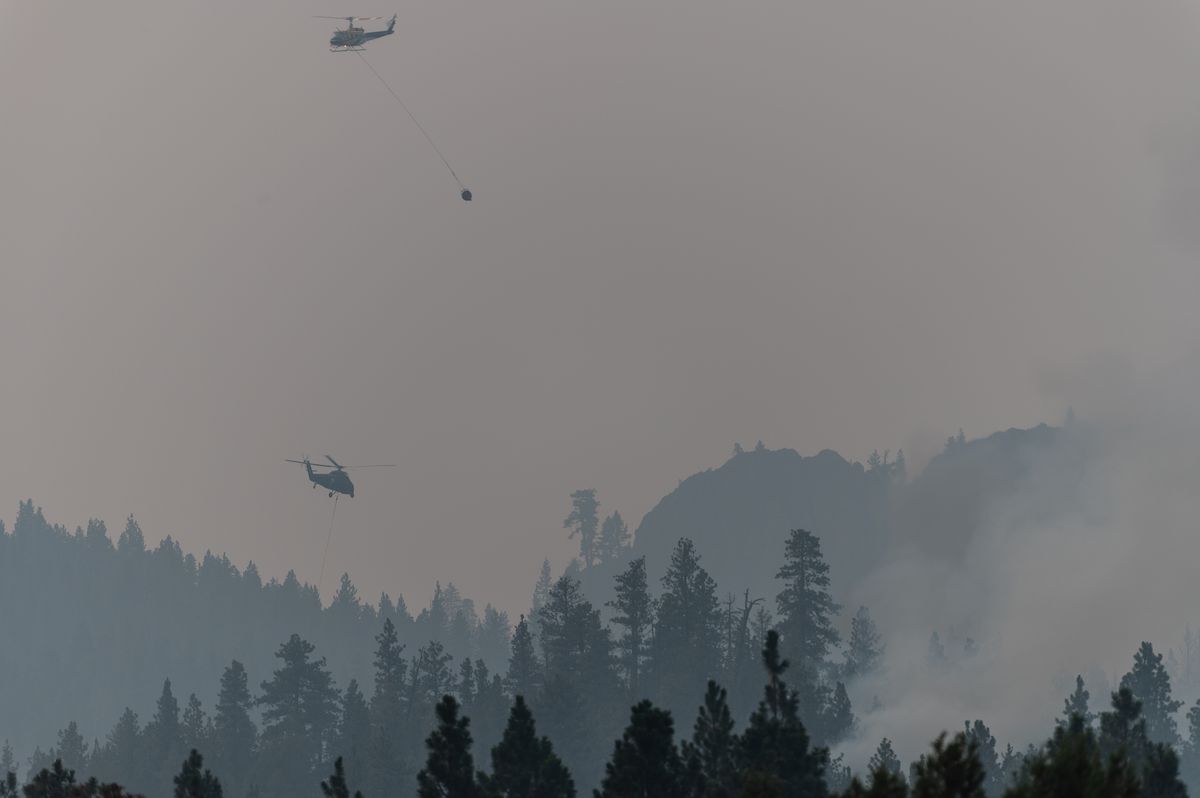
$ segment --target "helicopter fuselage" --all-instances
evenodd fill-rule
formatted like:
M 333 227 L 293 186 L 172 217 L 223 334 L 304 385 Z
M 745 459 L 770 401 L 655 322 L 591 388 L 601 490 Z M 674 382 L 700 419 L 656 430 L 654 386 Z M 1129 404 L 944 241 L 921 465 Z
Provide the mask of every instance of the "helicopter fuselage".
M 353 48 L 360 47 L 370 41 L 393 34 L 391 27 L 387 30 L 367 32 L 363 28 L 352 27 L 348 29 L 336 31 L 329 41 L 331 48 Z
M 315 487 L 320 486 L 333 493 L 340 493 L 354 498 L 354 485 L 344 470 L 338 469 L 325 473 L 314 472 L 310 464 L 305 463 L 309 478 Z

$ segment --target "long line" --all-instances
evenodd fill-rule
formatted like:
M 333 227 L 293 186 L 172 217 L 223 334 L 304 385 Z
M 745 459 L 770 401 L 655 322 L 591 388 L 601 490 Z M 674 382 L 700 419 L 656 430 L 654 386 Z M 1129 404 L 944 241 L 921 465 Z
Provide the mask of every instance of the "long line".
M 466 186 L 459 178 L 445 156 L 429 134 L 401 98 L 392 88 L 384 78 L 365 57 L 360 50 L 352 50 L 368 67 L 401 107 L 424 136 L 459 186 L 461 190 L 465 190 Z
M 334 520 L 339 496 L 335 494 L 328 535 L 318 579 L 318 594 L 323 583 L 323 573 L 327 558 L 334 527 Z

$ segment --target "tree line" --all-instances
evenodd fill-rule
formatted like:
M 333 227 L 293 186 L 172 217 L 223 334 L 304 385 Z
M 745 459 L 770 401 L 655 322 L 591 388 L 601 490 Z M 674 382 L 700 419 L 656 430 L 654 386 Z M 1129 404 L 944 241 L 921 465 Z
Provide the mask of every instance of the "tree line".
M 612 745 L 594 798 L 983 798 L 987 795 L 1024 798 L 1184 798 L 1188 793 L 1179 775 L 1179 758 L 1170 744 L 1156 741 L 1155 713 L 1134 697 L 1133 687 L 1140 679 L 1159 680 L 1153 660 L 1137 660 L 1128 680 L 1112 697 L 1112 709 L 1093 717 L 1082 680 L 1065 703 L 1063 718 L 1047 741 L 1019 756 L 1007 750 L 1003 767 L 996 767 L 993 740 L 979 721 L 950 738 L 941 734 L 905 774 L 888 740 L 882 740 L 863 781 L 831 767 L 828 749 L 814 744 L 800 717 L 801 695 L 784 680 L 790 665 L 780 654 L 780 633 L 770 630 L 761 655 L 766 678 L 760 699 L 741 732 L 736 731 L 725 688 L 710 680 L 689 737 L 677 741 L 672 713 L 645 699 L 632 706 L 625 729 Z M 461 698 L 447 692 L 435 705 L 436 724 L 424 740 L 424 764 L 414 777 L 418 798 L 575 798 L 580 789 L 548 736 L 540 735 L 530 707 L 520 693 L 509 704 L 501 739 L 490 749 L 490 771 L 475 769 L 471 720 Z M 93 778 L 81 784 L 59 757 L 18 791 L 13 771 L 0 785 L 0 798 L 136 798 L 125 787 Z M 193 748 L 172 780 L 175 798 L 222 798 L 227 793 L 219 778 L 203 767 L 203 757 Z M 365 798 L 343 756 L 333 758 L 331 775 L 319 784 L 323 796 L 333 798 Z M 296 739 L 289 754 L 301 763 L 305 755 Z M 342 735 L 333 745 L 353 750 L 353 741 Z M 271 692 L 287 687 L 278 671 Z M 395 788 L 379 783 L 380 795 L 396 794 Z M 307 792 L 303 783 L 296 783 L 290 795 Z M 316 755 L 318 746 L 313 740 L 307 754 Z M 358 772 L 359 784 L 370 777 Z
M 271 676 L 254 686 L 247 667 L 236 659 L 225 665 L 211 712 L 194 693 L 181 702 L 170 679 L 164 681 L 153 715 L 145 723 L 127 707 L 105 738 L 87 745 L 75 722 L 60 731 L 55 746 L 33 753 L 30 776 L 60 759 L 66 767 L 156 795 L 168 792 L 180 759 L 192 748 L 206 752 L 232 795 L 284 796 L 302 791 L 328 766 L 335 750 L 367 794 L 403 795 L 422 764 L 422 743 L 436 719 L 434 709 L 448 693 L 473 720 L 475 737 L 489 746 L 501 739 L 514 696 L 522 696 L 579 784 L 596 785 L 603 779 L 606 750 L 625 722 L 620 708 L 645 699 L 677 715 L 691 711 L 696 695 L 711 678 L 728 685 L 728 704 L 739 714 L 753 707 L 760 682 L 759 655 L 771 630 L 779 629 L 784 653 L 796 661 L 797 713 L 819 745 L 836 744 L 853 730 L 854 717 L 843 679 L 877 666 L 883 650 L 879 634 L 865 609 L 856 615 L 845 661 L 834 662 L 831 653 L 840 640 L 833 621 L 840 608 L 830 599 L 828 572 L 815 534 L 794 529 L 783 552 L 776 617 L 750 594 L 722 599 L 690 539 L 679 540 L 655 595 L 642 558 L 631 561 L 615 580 L 610 600 L 598 608 L 583 593 L 579 580 L 568 573 L 553 581 L 546 566 L 534 592 L 530 616 L 522 616 L 507 638 L 504 668 L 495 669 L 483 657 L 454 657 L 443 642 L 433 638 L 413 650 L 401 638 L 395 618 L 384 613 L 373 642 L 369 679 L 352 679 L 339 688 L 327 661 L 307 638 L 293 633 L 275 652 Z

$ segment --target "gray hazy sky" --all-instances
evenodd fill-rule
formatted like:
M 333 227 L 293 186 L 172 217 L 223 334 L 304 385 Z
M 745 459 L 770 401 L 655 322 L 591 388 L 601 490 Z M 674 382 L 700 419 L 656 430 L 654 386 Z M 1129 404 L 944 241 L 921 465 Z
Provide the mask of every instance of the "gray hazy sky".
M 359 473 L 359 498 L 341 503 L 325 586 L 346 569 L 371 599 L 383 589 L 423 605 L 436 579 L 455 581 L 475 599 L 523 610 L 543 554 L 561 566 L 572 549 L 561 529 L 570 490 L 588 485 L 633 523 L 683 476 L 722 461 L 736 440 L 865 458 L 871 449 L 903 446 L 919 459 L 960 426 L 971 435 L 1059 418 L 1069 402 L 1086 413 L 1088 396 L 1063 396 L 1056 373 L 1097 356 L 1163 361 L 1197 342 L 1196 218 L 1200 210 L 1200 11 L 1193 0 L 785 1 L 667 0 L 420 0 L 393 8 L 359 0 L 73 3 L 0 0 L 0 339 L 4 394 L 0 424 L 0 513 L 11 522 L 19 498 L 31 497 L 69 527 L 103 516 L 114 536 L 132 511 L 154 541 L 169 533 L 197 554 L 210 547 L 279 577 L 288 567 L 315 581 L 330 507 L 283 458 L 328 453 L 345 461 L 398 462 L 399 468 Z M 331 25 L 311 14 L 401 14 L 396 34 L 367 51 L 477 194 L 468 206 L 426 143 L 356 56 L 326 52 Z

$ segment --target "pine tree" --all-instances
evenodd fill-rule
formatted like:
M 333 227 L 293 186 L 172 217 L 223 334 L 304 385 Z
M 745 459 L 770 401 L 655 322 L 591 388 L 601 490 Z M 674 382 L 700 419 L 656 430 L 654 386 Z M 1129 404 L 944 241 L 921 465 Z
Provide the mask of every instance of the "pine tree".
M 785 547 L 785 562 L 775 578 L 784 580 L 784 589 L 778 594 L 777 603 L 781 618 L 779 626 L 786 652 L 804 667 L 818 666 L 824 662 L 830 648 L 839 642 L 839 636 L 833 625 L 833 620 L 840 608 L 833 600 L 829 591 L 829 568 L 822 556 L 819 539 L 808 531 L 797 529 L 791 531 Z
M 933 743 L 931 753 L 922 756 L 915 765 L 912 794 L 914 798 L 986 798 L 983 788 L 987 775 L 978 757 L 977 745 L 974 740 L 970 740 L 963 734 L 958 734 L 947 744 L 943 733 Z
M 840 798 L 907 798 L 909 792 L 907 783 L 901 775 L 884 768 L 869 768 L 870 775 L 869 786 L 865 786 L 856 778 L 852 779 L 848 789 L 841 794 Z
M 826 705 L 821 712 L 822 718 L 822 732 L 821 737 L 830 745 L 836 745 L 849 737 L 853 732 L 856 722 L 853 712 L 850 699 L 843 683 L 839 681 L 835 686 Z
M 479 657 L 488 663 L 489 667 L 497 671 L 503 667 L 508 657 L 512 631 L 508 615 L 487 603 L 484 612 L 484 619 L 478 630 L 476 647 Z
M 137 714 L 127 707 L 109 734 L 100 756 L 93 759 L 92 772 L 101 777 L 116 780 L 124 780 L 135 788 L 147 782 L 141 729 Z
M 877 669 L 882 659 L 884 651 L 881 636 L 866 607 L 860 607 L 851 622 L 851 630 L 845 668 L 846 674 L 848 678 L 869 674 Z
M 1159 743 L 1151 743 L 1142 772 L 1142 795 L 1148 798 L 1187 798 L 1187 789 L 1181 780 L 1178 755 L 1170 745 Z
M 145 551 L 145 545 L 144 536 L 140 527 L 131 514 L 127 520 L 126 526 L 119 538 L 117 547 L 119 552 L 126 554 L 140 553 Z
M 606 518 L 601 526 L 597 543 L 598 557 L 599 562 L 613 562 L 618 560 L 629 544 L 630 534 L 627 526 L 619 512 L 614 512 Z
M 969 743 L 973 745 L 980 763 L 983 767 L 985 776 L 984 789 L 990 795 L 999 795 L 1004 786 L 1001 764 L 997 749 L 997 742 L 990 730 L 982 720 L 976 719 L 973 724 L 964 723 L 964 734 Z
M 1145 720 L 1142 716 L 1142 704 L 1136 700 L 1128 687 L 1122 685 L 1117 692 L 1112 694 L 1112 710 L 1100 714 L 1098 743 L 1101 755 L 1106 758 L 1119 754 L 1126 756 L 1139 771 L 1147 755 L 1148 743 Z
M 145 756 L 148 763 L 147 779 L 150 787 L 149 792 L 163 794 L 169 790 L 175 768 L 182 755 L 182 732 L 178 702 L 173 694 L 170 680 L 166 679 L 156 706 L 155 714 L 144 730 L 143 735 L 145 742 Z
M 418 793 L 421 798 L 474 798 L 480 795 L 470 749 L 471 739 L 469 728 L 469 719 L 459 716 L 459 704 L 451 695 L 445 695 L 436 707 L 438 726 L 429 736 L 426 742 L 428 754 L 425 768 L 418 773 Z
M 437 641 L 432 641 L 419 649 L 412 667 L 412 677 L 417 689 L 415 700 L 409 699 L 415 708 L 435 705 L 441 697 L 452 690 L 454 678 L 449 666 L 454 658 L 446 652 L 442 644 Z
M 1070 718 L 1077 715 L 1082 719 L 1084 727 L 1089 727 L 1093 724 L 1094 716 L 1089 707 L 1090 692 L 1086 689 L 1082 675 L 1076 675 L 1076 686 L 1074 691 L 1064 702 L 1064 709 L 1062 718 L 1058 721 L 1058 725 L 1065 727 L 1069 725 Z
M 587 684 L 590 691 L 602 691 L 612 686 L 611 640 L 600 622 L 599 612 L 584 598 L 579 581 L 564 576 L 555 583 L 539 615 L 540 638 L 543 649 L 543 660 L 546 676 L 561 676 L 580 684 Z
M 356 680 L 351 679 L 343 695 L 341 717 L 338 731 L 337 752 L 350 763 L 351 771 L 361 778 L 366 771 L 366 763 L 369 755 L 371 734 L 371 724 L 369 708 Z
M 763 699 L 753 714 L 742 736 L 739 754 L 741 772 L 748 792 L 752 789 L 767 795 L 769 790 L 778 789 L 780 795 L 812 796 L 822 798 L 826 793 L 824 772 L 828 759 L 828 751 L 810 748 L 810 738 L 799 717 L 799 696 L 787 686 L 782 677 L 790 664 L 780 655 L 780 635 L 772 629 L 767 633 L 763 654 L 763 661 L 768 677 Z
M 385 796 L 400 794 L 411 781 L 412 771 L 405 731 L 411 708 L 408 704 L 408 664 L 403 655 L 404 645 L 399 642 L 396 626 L 390 617 L 385 619 L 380 633 L 375 637 L 376 647 L 374 658 L 374 690 L 369 707 L 371 732 L 369 752 L 365 769 L 361 775 L 368 795 Z
M 1200 786 L 1200 698 L 1190 709 L 1187 714 L 1188 728 L 1188 738 L 1181 748 L 1181 769 L 1184 780 L 1195 789 Z M 4 769 L 0 767 L 0 773 Z
M 87 747 L 75 721 L 71 721 L 66 728 L 62 729 L 58 735 L 57 745 L 54 752 L 55 757 L 62 760 L 64 767 L 78 772 L 85 771 L 88 766 L 88 760 Z
M 322 781 L 320 785 L 322 793 L 326 798 L 351 798 L 345 774 L 343 759 L 340 755 L 334 762 L 334 772 L 327 781 Z M 355 791 L 354 798 L 364 798 L 361 792 Z
M 1077 796 L 1081 798 L 1137 798 L 1141 793 L 1140 784 L 1134 769 L 1128 759 L 1119 753 L 1107 758 L 1103 757 L 1093 730 L 1084 724 L 1081 716 L 1074 714 L 1066 724 L 1057 727 L 1052 738 L 1042 750 L 1031 756 L 1019 773 L 1014 784 L 1005 794 L 1006 798 L 1059 798 L 1063 796 Z
M 56 759 L 49 767 L 43 768 L 33 776 L 30 783 L 23 788 L 24 798 L 71 798 L 76 784 L 75 779 L 75 772 L 64 767 L 61 759 Z
M 1174 715 L 1184 703 L 1171 698 L 1170 680 L 1162 661 L 1162 655 L 1156 654 L 1150 643 L 1144 641 L 1135 655 L 1133 669 L 1122 678 L 1121 686 L 1129 689 L 1134 699 L 1141 702 L 1148 740 L 1173 745 L 1179 740 Z
M 514 700 L 501 742 L 491 750 L 492 774 L 481 778 L 485 794 L 498 798 L 575 798 L 575 786 L 568 770 L 556 754 L 549 738 L 537 736 L 533 717 L 523 697 L 519 695 Z
M 596 560 L 598 549 L 597 545 L 598 513 L 599 505 L 596 498 L 594 489 L 581 489 L 571 494 L 572 510 L 563 523 L 564 528 L 571 530 L 570 536 L 573 540 L 577 535 L 580 539 L 580 553 L 586 567 L 590 568 Z
M 200 700 L 193 692 L 189 697 L 187 708 L 183 710 L 181 725 L 181 734 L 182 742 L 185 748 L 199 750 L 208 748 L 208 724 Z
M 261 683 L 263 693 L 258 702 L 263 708 L 263 730 L 261 743 L 266 765 L 265 782 L 273 786 L 272 793 L 297 794 L 309 790 L 318 767 L 323 767 L 327 744 L 336 725 L 338 697 L 324 659 L 312 659 L 313 645 L 294 634 L 275 653 L 283 663 L 273 674 L 273 679 Z
M 472 718 L 475 731 L 475 739 L 482 745 L 491 746 L 501 739 L 510 711 L 510 700 L 504 689 L 503 679 L 498 675 L 491 674 L 485 662 L 480 658 L 474 662 L 475 687 L 473 693 L 474 702 L 469 714 Z
M 249 690 L 247 673 L 241 662 L 234 660 L 225 669 L 221 677 L 219 693 L 214 718 L 214 763 L 225 778 L 232 797 L 243 795 L 249 784 L 257 743 L 257 729 L 251 718 L 250 713 L 254 703 Z
M 658 603 L 650 665 L 654 680 L 655 693 L 666 708 L 674 712 L 681 712 L 693 705 L 693 697 L 701 684 L 718 675 L 721 634 L 721 617 L 715 582 L 700 564 L 700 559 L 691 540 L 682 537 L 673 550 L 669 566 L 662 579 L 663 591 Z
M 636 698 L 641 696 L 641 676 L 653 622 L 653 601 L 648 592 L 645 557 L 640 557 L 632 561 L 623 573 L 616 577 L 616 598 L 606 604 L 615 612 L 611 622 L 624 630 L 617 645 L 619 658 L 625 677 L 625 683 L 630 695 Z
M 5 739 L 2 749 L 0 749 L 0 776 L 11 773 L 16 774 L 16 765 L 14 753 L 8 739 Z
M 460 672 L 456 692 L 461 707 L 466 715 L 470 716 L 474 714 L 475 693 L 477 687 L 474 669 L 474 663 L 469 658 L 463 660 L 460 664 Z
M 539 612 L 549 599 L 549 594 L 553 583 L 549 559 L 544 559 L 539 572 L 539 576 L 534 588 L 531 600 L 531 609 L 529 617 L 535 629 L 537 628 Z
M 683 743 L 681 752 L 689 771 L 699 775 L 699 788 L 692 791 L 698 798 L 734 798 L 738 793 L 740 782 L 737 766 L 737 736 L 734 732 L 734 722 L 727 701 L 726 690 L 710 679 L 703 702 L 694 725 L 692 739 Z
M 885 737 L 881 741 L 868 763 L 868 770 L 873 774 L 881 770 L 903 778 L 903 766 L 894 750 L 891 740 Z
M 10 768 L 0 771 L 0 798 L 21 798 L 22 793 L 18 786 L 18 782 L 16 772 Z
M 605 769 L 605 775 L 598 796 L 602 798 L 683 798 L 686 794 L 684 765 L 673 739 L 673 722 L 669 712 L 657 708 L 649 701 L 641 701 L 633 707 L 630 721 L 621 738 L 615 743 L 613 753 Z
M 181 771 L 174 779 L 174 792 L 175 798 L 222 798 L 222 790 L 219 780 L 208 770 L 203 768 L 203 757 L 193 748 L 188 757 L 183 763 Z
M 1136 699 L 1129 687 L 1123 684 L 1112 697 L 1112 710 L 1100 715 L 1098 745 L 1101 755 L 1110 758 L 1115 756 L 1127 759 L 1135 776 L 1139 778 L 1143 786 L 1142 793 L 1144 797 L 1161 796 L 1165 798 L 1185 795 L 1185 790 L 1179 778 L 1180 764 L 1178 758 L 1169 744 L 1149 740 L 1141 702 Z
M 543 655 L 545 685 L 535 704 L 543 730 L 556 744 L 559 754 L 579 783 L 595 783 L 600 781 L 607 742 L 621 725 L 619 703 L 612 700 L 619 691 L 608 630 L 601 624 L 599 612 L 584 597 L 578 580 L 564 574 L 554 585 L 538 617 Z
M 513 696 L 526 696 L 531 698 L 539 692 L 542 681 L 541 667 L 534 649 L 533 640 L 526 617 L 522 615 L 513 633 L 511 641 L 511 651 L 505 685 Z

